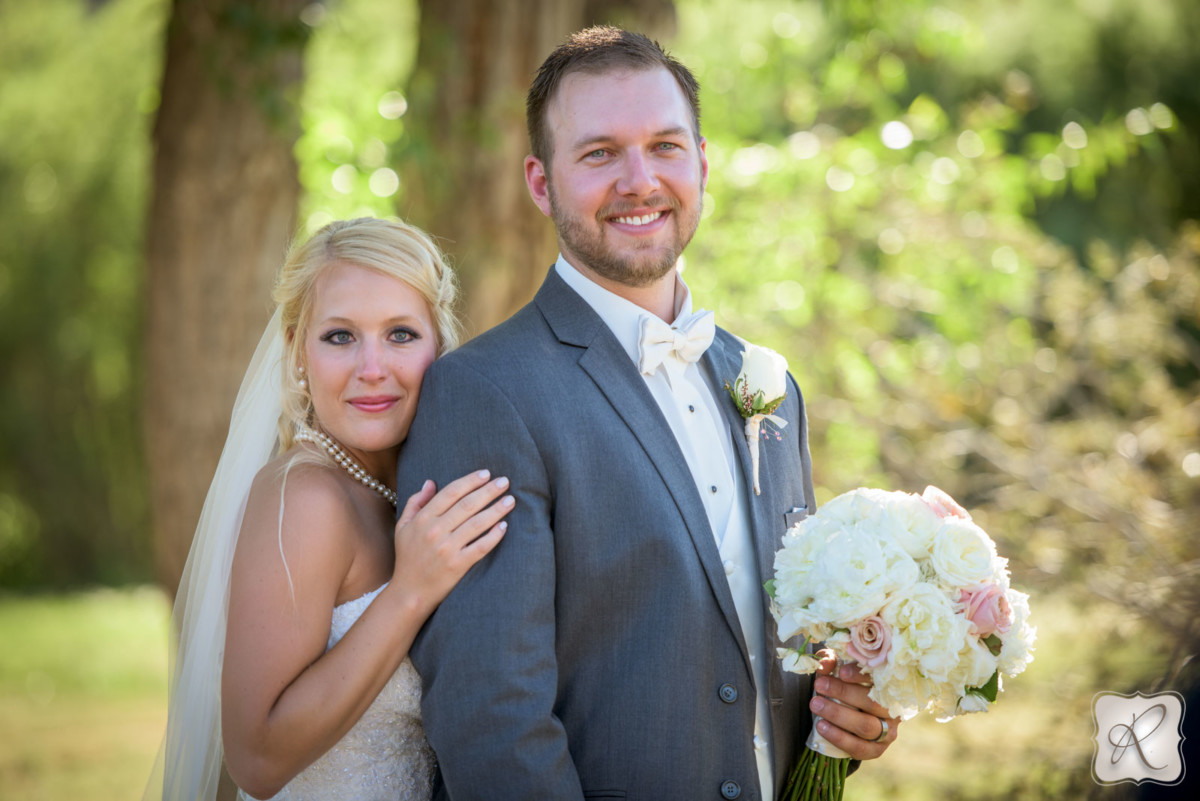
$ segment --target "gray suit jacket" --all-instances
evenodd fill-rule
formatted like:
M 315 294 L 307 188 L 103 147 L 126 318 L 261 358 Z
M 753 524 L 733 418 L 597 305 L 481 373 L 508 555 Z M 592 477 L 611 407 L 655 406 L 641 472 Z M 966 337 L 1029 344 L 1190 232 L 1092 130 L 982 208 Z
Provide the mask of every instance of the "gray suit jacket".
M 425 626 L 411 652 L 424 681 L 423 717 L 440 765 L 439 797 L 456 799 L 681 799 L 761 799 L 752 742 L 756 694 L 749 657 L 712 531 L 683 454 L 634 364 L 595 312 L 551 270 L 535 300 L 507 321 L 436 362 L 426 374 L 417 415 L 399 461 L 399 493 L 405 499 L 430 477 L 440 485 L 480 467 L 510 478 L 516 501 L 505 540 L 463 579 Z M 783 440 L 761 444 L 761 495 L 748 498 L 760 574 L 769 579 L 785 525 L 814 505 L 806 423 L 801 393 L 789 376 L 788 398 L 776 413 L 788 421 Z M 809 678 L 783 673 L 774 659 L 769 684 L 777 785 L 781 788 L 809 726 Z M 715 382 L 732 381 L 740 369 L 741 344 L 720 329 L 703 362 Z M 750 461 L 741 419 L 721 386 L 714 387 L 749 487 Z M 779 645 L 763 594 L 768 654 Z

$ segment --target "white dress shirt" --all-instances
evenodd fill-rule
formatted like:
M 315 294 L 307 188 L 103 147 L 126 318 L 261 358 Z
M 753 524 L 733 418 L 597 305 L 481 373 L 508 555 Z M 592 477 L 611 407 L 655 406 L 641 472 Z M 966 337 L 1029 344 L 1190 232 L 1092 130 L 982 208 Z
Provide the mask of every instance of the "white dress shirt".
M 762 587 L 752 538 L 745 480 L 740 470 L 731 436 L 699 362 L 689 363 L 671 355 L 651 375 L 641 375 L 667 421 L 685 457 L 714 534 L 753 667 L 757 698 L 753 742 L 763 799 L 774 799 L 773 761 L 766 671 L 769 663 L 763 636 Z M 593 282 L 573 267 L 560 255 L 555 266 L 560 277 L 590 305 L 608 326 L 636 366 L 639 361 L 640 320 L 651 313 Z M 692 315 L 691 293 L 677 272 L 674 302 L 675 321 Z

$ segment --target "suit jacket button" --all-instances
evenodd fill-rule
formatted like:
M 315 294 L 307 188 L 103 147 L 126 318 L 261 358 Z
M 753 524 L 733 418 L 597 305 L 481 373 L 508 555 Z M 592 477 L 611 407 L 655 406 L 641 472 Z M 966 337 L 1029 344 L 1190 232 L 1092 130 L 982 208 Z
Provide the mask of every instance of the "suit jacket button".
M 738 690 L 732 685 L 727 683 L 722 685 L 719 689 L 719 696 L 721 700 L 728 704 L 734 703 L 738 698 Z
M 731 780 L 728 780 L 721 785 L 721 793 L 723 798 L 728 799 L 738 799 L 741 793 L 741 788 L 737 783 Z

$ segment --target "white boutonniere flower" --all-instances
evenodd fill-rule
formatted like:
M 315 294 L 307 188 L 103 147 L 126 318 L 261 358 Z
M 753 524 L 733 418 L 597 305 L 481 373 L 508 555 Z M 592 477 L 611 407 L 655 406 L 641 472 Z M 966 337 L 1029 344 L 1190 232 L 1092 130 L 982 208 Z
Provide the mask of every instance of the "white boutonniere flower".
M 756 495 L 761 494 L 759 479 L 759 439 L 763 420 L 768 420 L 781 430 L 787 422 L 773 413 L 786 398 L 787 380 L 787 363 L 784 357 L 772 350 L 747 343 L 746 350 L 742 352 L 743 360 L 741 370 L 732 386 L 726 381 L 725 386 L 745 422 L 745 434 L 750 452 L 753 476 L 753 487 Z

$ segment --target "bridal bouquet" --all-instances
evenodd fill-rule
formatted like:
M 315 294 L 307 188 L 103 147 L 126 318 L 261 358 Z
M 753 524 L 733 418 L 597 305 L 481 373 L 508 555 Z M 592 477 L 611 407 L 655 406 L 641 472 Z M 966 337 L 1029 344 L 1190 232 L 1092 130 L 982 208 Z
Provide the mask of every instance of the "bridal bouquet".
M 1010 588 L 1007 560 L 998 556 L 994 542 L 949 495 L 932 486 L 920 495 L 862 488 L 838 496 L 784 534 L 783 546 L 775 558 L 775 577 L 767 586 L 781 641 L 804 636 L 798 649 L 778 649 L 785 670 L 800 673 L 814 673 L 819 662 L 807 653 L 809 644 L 821 643 L 843 661 L 854 662 L 874 681 L 869 696 L 897 718 L 909 719 L 921 711 L 933 712 L 941 722 L 964 713 L 986 711 L 1001 688 L 1001 675 L 1016 676 L 1031 660 L 1036 630 L 1029 625 L 1028 595 Z M 849 761 L 846 754 L 819 736 L 814 727 L 805 752 L 789 780 L 785 800 L 839 798 Z

